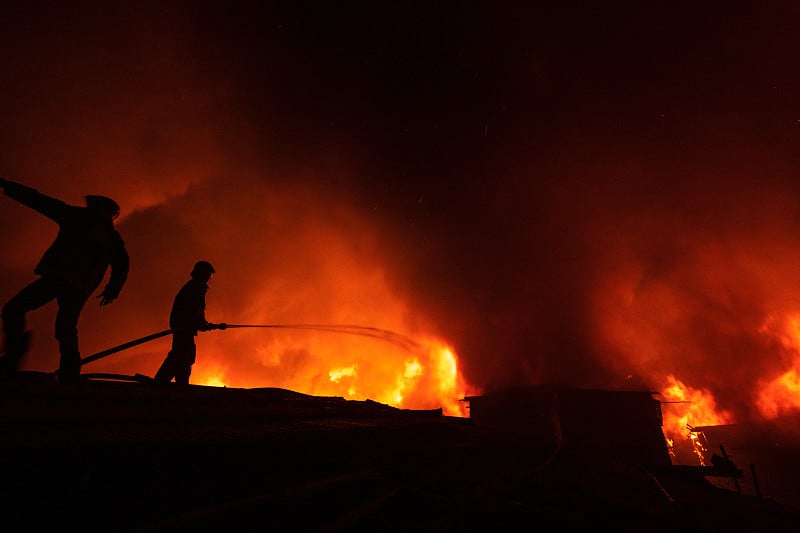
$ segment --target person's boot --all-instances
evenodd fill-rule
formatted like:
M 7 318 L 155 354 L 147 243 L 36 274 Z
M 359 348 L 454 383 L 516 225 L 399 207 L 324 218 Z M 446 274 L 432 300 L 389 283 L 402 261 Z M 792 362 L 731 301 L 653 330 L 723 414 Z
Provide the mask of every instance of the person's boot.
M 59 384 L 76 384 L 80 382 L 80 372 L 76 372 L 66 371 L 60 368 L 56 372 L 56 379 Z
M 81 361 L 79 352 L 67 352 L 61 354 L 60 365 L 56 373 L 59 384 L 69 384 L 78 383 L 80 380 L 80 375 Z
M 9 379 L 14 377 L 17 371 L 20 362 L 8 354 L 0 356 L 0 379 Z
M 21 359 L 27 351 L 30 344 L 31 336 L 31 332 L 25 332 L 20 335 L 6 336 L 6 351 L 0 358 L 0 378 L 10 378 L 16 375 Z

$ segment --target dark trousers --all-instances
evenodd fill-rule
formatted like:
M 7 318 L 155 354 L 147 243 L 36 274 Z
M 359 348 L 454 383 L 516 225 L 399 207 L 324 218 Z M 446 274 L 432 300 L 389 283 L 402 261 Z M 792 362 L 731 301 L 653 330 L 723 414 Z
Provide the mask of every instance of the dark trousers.
M 77 325 L 80 313 L 89 295 L 86 291 L 78 289 L 64 281 L 46 277 L 41 277 L 24 288 L 5 305 L 2 310 L 3 329 L 5 341 L 5 354 L 3 358 L 3 366 L 5 370 L 15 371 L 28 348 L 30 334 L 25 332 L 25 316 L 27 312 L 39 308 L 55 299 L 58 305 L 55 326 L 55 337 L 59 343 L 60 359 L 58 374 L 60 379 L 74 379 L 79 375 L 81 367 Z
M 195 330 L 174 330 L 172 334 L 172 348 L 160 367 L 154 378 L 156 382 L 161 384 L 168 383 L 174 378 L 176 383 L 183 385 L 188 385 L 192 367 L 196 358 Z

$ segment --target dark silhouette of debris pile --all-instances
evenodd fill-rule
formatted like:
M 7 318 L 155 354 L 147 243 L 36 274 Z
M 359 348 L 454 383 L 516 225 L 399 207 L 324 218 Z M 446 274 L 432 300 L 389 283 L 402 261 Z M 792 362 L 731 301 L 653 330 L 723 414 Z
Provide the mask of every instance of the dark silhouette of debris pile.
M 282 389 L 233 389 L 191 385 L 160 387 L 144 383 L 94 379 L 75 385 L 56 384 L 47 374 L 22 373 L 17 380 L 0 382 L 0 422 L 5 431 L 0 443 L 4 486 L 3 519 L 35 530 L 53 522 L 86 530 L 123 531 L 281 530 L 288 531 L 507 531 L 532 528 L 594 530 L 607 526 L 616 531 L 786 531 L 800 524 L 797 512 L 773 502 L 715 487 L 698 471 L 670 468 L 652 434 L 660 425 L 660 415 L 645 395 L 548 387 L 468 399 L 473 416 L 468 419 L 443 416 L 441 410 L 402 410 L 374 402 L 310 396 Z M 605 427 L 600 413 L 610 405 L 618 405 L 619 426 Z M 608 432 L 624 431 L 631 444 L 617 448 L 625 439 Z M 560 426 L 560 435 L 546 431 Z

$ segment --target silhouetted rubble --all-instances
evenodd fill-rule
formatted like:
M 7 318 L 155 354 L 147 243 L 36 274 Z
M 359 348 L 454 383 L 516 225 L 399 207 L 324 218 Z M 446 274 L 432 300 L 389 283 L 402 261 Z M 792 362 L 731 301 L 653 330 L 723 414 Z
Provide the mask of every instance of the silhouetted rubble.
M 468 398 L 471 418 L 444 417 L 441 410 L 403 410 L 373 402 L 311 396 L 278 388 L 240 389 L 198 386 L 164 387 L 124 380 L 94 378 L 77 385 L 57 385 L 47 374 L 30 373 L 0 384 L 4 497 L 3 520 L 29 531 L 54 523 L 87 530 L 128 531 L 278 530 L 283 531 L 439 531 L 596 530 L 605 526 L 617 531 L 789 531 L 800 526 L 799 513 L 773 501 L 712 486 L 703 470 L 672 467 L 660 431 L 660 412 L 647 393 L 619 393 L 546 386 Z

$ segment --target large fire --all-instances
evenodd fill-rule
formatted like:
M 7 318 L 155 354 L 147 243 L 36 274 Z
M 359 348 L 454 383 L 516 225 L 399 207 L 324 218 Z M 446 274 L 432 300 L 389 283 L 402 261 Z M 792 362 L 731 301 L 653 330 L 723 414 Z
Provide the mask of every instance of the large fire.
M 650 264 L 636 255 L 626 256 L 625 266 L 601 279 L 596 286 L 593 319 L 599 333 L 596 348 L 605 364 L 619 376 L 627 376 L 625 386 L 661 392 L 665 435 L 673 451 L 689 449 L 683 458 L 691 461 L 702 460 L 702 437 L 691 428 L 735 424 L 744 427 L 766 427 L 765 422 L 778 419 L 767 426 L 786 433 L 794 432 L 800 410 L 800 318 L 791 284 L 784 282 L 796 267 L 794 254 L 766 239 L 736 239 L 731 237 L 724 246 L 701 239 L 691 240 L 673 262 Z
M 147 260 L 154 245 L 151 239 L 127 239 L 135 264 L 118 305 L 102 309 L 87 306 L 82 317 L 81 342 L 85 355 L 166 327 L 173 296 L 188 277 L 188 266 L 201 257 L 211 261 L 217 270 L 206 299 L 208 321 L 232 324 L 266 326 L 199 333 L 197 340 L 197 357 L 190 383 L 241 388 L 280 387 L 303 393 L 373 401 L 408 409 L 442 409 L 446 415 L 467 416 L 461 398 L 479 391 L 465 380 L 454 343 L 443 339 L 435 320 L 427 316 L 424 309 L 415 309 L 397 287 L 395 273 L 397 265 L 393 250 L 387 251 L 379 229 L 346 203 L 325 205 L 331 195 L 324 188 L 295 185 L 282 189 L 268 188 L 254 180 L 249 194 L 243 195 L 225 188 L 215 189 L 212 197 L 201 191 L 179 201 L 187 205 L 165 206 L 162 211 L 187 209 L 187 224 L 194 224 L 194 212 L 214 213 L 218 201 L 229 205 L 228 212 L 189 247 L 164 247 L 158 262 Z M 130 349 L 92 364 L 86 371 L 153 375 L 170 348 L 168 338 Z M 35 331 L 47 327 L 45 315 L 31 314 Z M 52 358 L 29 359 L 30 368 L 52 364 Z M 289 324 L 317 324 L 317 328 L 275 327 Z M 126 220 L 120 229 L 127 236 L 135 232 L 125 228 Z
M 478 393 L 478 389 L 468 384 L 459 369 L 457 356 L 453 348 L 435 337 L 427 337 L 418 342 L 387 331 L 388 339 L 401 338 L 406 342 L 387 342 L 386 338 L 352 334 L 352 327 L 337 329 L 324 326 L 301 328 L 290 326 L 273 325 L 268 328 L 257 327 L 202 333 L 198 336 L 198 359 L 193 368 L 190 383 L 211 386 L 245 388 L 278 387 L 319 396 L 336 396 L 354 400 L 368 399 L 400 408 L 415 409 L 441 409 L 446 416 L 469 416 L 462 399 L 466 396 Z M 131 367 L 156 366 L 169 348 L 168 336 L 160 340 L 142 345 L 99 361 L 90 371 L 98 371 L 130 373 Z
M 725 425 L 736 423 L 735 416 L 728 410 L 720 408 L 710 390 L 690 387 L 673 375 L 668 375 L 662 394 L 663 398 L 664 432 L 673 458 L 681 447 L 691 449 L 701 464 L 705 464 L 706 450 L 702 431 L 697 431 L 696 427 Z M 765 337 L 776 340 L 783 349 L 783 365 L 774 377 L 757 380 L 752 393 L 757 414 L 764 419 L 771 420 L 787 415 L 796 415 L 800 410 L 800 314 L 791 313 L 783 318 L 769 316 L 758 330 Z
M 677 440 L 691 427 L 733 420 L 767 419 L 800 413 L 800 324 L 797 261 L 799 244 L 795 44 L 792 31 L 757 32 L 771 27 L 766 13 L 760 24 L 693 24 L 673 43 L 644 39 L 638 23 L 633 34 L 597 43 L 565 12 L 576 46 L 550 46 L 504 8 L 484 32 L 485 13 L 454 37 L 435 24 L 418 24 L 407 43 L 393 17 L 375 9 L 369 26 L 355 16 L 323 33 L 292 10 L 272 16 L 239 10 L 221 25 L 217 9 L 170 10 L 112 9 L 113 20 L 58 2 L 62 7 L 4 19 L 8 50 L 0 64 L 5 78 L 3 175 L 77 205 L 85 194 L 108 194 L 124 207 L 117 225 L 132 255 L 131 275 L 118 301 L 101 311 L 92 299 L 81 312 L 80 341 L 84 356 L 167 327 L 170 305 L 195 260 L 209 259 L 218 270 L 208 295 L 208 317 L 212 322 L 357 324 L 401 332 L 420 345 L 412 350 L 382 341 L 334 332 L 254 329 L 200 334 L 192 383 L 234 387 L 285 387 L 301 392 L 380 401 L 403 408 L 442 408 L 449 414 L 464 415 L 458 399 L 491 387 L 557 380 L 577 385 L 663 391 L 671 403 L 664 403 L 666 431 Z M 4 303 L 33 279 L 32 268 L 58 231 L 49 220 L 0 196 L 0 295 Z M 166 338 L 104 359 L 86 371 L 154 374 L 170 347 Z M 24 368 L 52 372 L 59 358 L 53 337 L 53 304 L 28 315 L 34 338 Z M 656 21 L 646 9 L 636 20 Z M 711 40 L 726 47 L 696 46 Z
M 320 395 L 335 395 L 350 399 L 370 399 L 393 406 L 412 409 L 428 409 L 441 407 L 444 414 L 452 416 L 466 416 L 466 410 L 461 400 L 469 391 L 463 377 L 458 371 L 457 358 L 452 349 L 440 341 L 432 339 L 421 343 L 414 352 L 409 353 L 371 341 L 350 341 L 348 350 L 340 352 L 335 348 L 326 348 L 324 344 L 319 345 L 319 365 L 302 369 L 297 376 L 286 376 L 278 385 L 309 394 Z M 239 376 L 229 367 L 216 362 L 210 365 L 199 365 L 193 376 L 193 382 L 206 385 L 242 387 L 246 388 L 264 386 L 263 380 Z M 267 365 L 281 363 L 268 355 L 265 360 Z M 260 350 L 261 354 L 275 353 L 262 346 Z M 296 349 L 299 353 L 303 351 L 302 343 L 298 343 Z

